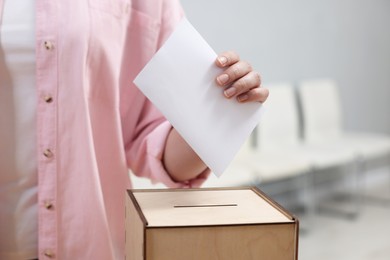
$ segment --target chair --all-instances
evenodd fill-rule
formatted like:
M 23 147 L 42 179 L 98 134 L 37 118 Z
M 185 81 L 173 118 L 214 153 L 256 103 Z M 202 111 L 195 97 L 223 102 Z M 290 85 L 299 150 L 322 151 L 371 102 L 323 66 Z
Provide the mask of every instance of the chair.
M 262 182 L 267 182 L 288 177 L 299 175 L 309 171 L 311 167 L 309 160 L 297 154 L 295 149 L 299 144 L 299 122 L 292 87 L 288 84 L 281 83 L 267 86 L 270 91 L 270 96 L 266 104 L 266 111 L 260 123 L 256 129 L 256 153 L 254 154 L 256 163 L 255 167 L 257 174 Z M 265 163 L 260 163 L 260 161 L 265 161 Z
M 354 153 L 349 149 L 344 149 L 331 145 L 324 144 L 318 145 L 303 142 L 300 137 L 300 124 L 298 106 L 293 86 L 287 83 L 270 86 L 270 96 L 267 102 L 267 109 L 265 114 L 257 129 L 257 135 L 256 158 L 267 158 L 271 157 L 275 158 L 271 162 L 280 168 L 284 165 L 290 169 L 289 175 L 286 170 L 277 172 L 267 168 L 259 163 L 256 166 L 256 171 L 262 180 L 269 180 L 271 175 L 273 179 L 284 178 L 288 175 L 292 176 L 306 173 L 305 185 L 301 187 L 305 190 L 305 208 L 309 211 L 313 212 L 317 207 L 313 178 L 314 174 L 336 167 L 349 166 L 353 166 L 355 161 Z
M 326 79 L 320 79 L 316 80 L 309 80 L 301 82 L 299 86 L 299 94 L 304 122 L 304 136 L 306 143 L 318 145 L 326 143 L 328 145 L 343 147 L 343 149 L 352 149 L 357 156 L 361 173 L 365 173 L 366 169 L 370 163 L 382 159 L 390 160 L 390 137 L 383 134 L 345 131 L 342 125 L 343 122 L 341 104 L 337 85 L 334 80 Z
M 349 147 L 355 151 L 358 156 L 365 161 L 374 159 L 378 157 L 390 155 L 390 137 L 382 134 L 368 133 L 348 132 L 343 129 L 342 122 L 342 112 L 340 99 L 336 83 L 332 80 L 328 79 L 321 79 L 317 80 L 311 80 L 303 81 L 299 87 L 299 94 L 304 120 L 304 134 L 306 142 L 315 144 L 324 143 L 331 143 L 337 145 Z
M 296 156 L 290 152 L 287 154 L 281 156 L 280 151 L 274 151 L 260 152 L 253 147 L 252 143 L 253 139 L 249 139 L 243 146 L 231 164 L 221 177 L 217 177 L 213 175 L 201 186 L 206 187 L 242 186 L 253 185 L 257 185 L 260 183 L 268 183 L 279 180 L 289 178 L 306 173 L 310 170 L 310 165 L 306 159 Z M 267 118 L 273 115 L 267 115 L 269 109 L 267 100 L 266 112 L 263 117 L 260 124 L 263 124 L 263 120 L 267 121 Z M 288 138 L 288 134 L 282 137 Z M 296 123 L 293 119 L 291 123 Z
M 297 156 L 294 151 L 284 151 L 277 149 L 275 150 L 271 148 L 278 147 L 278 142 L 292 145 L 296 143 L 298 139 L 298 118 L 292 116 L 297 116 L 294 100 L 292 95 L 286 97 L 283 93 L 291 90 L 290 86 L 284 89 L 282 85 L 280 88 L 276 87 L 270 87 L 271 94 L 265 105 L 265 112 L 258 127 L 265 131 L 260 137 L 264 137 L 268 149 L 260 149 L 251 145 L 251 140 L 247 141 L 227 170 L 221 177 L 210 176 L 203 186 L 209 187 L 212 186 L 231 186 L 254 185 L 263 184 L 290 178 L 307 173 L 311 168 L 309 161 L 301 156 Z M 283 110 L 285 106 L 286 105 L 291 112 L 286 117 Z M 276 194 L 283 191 L 273 192 Z M 282 106 L 283 109 L 278 109 Z

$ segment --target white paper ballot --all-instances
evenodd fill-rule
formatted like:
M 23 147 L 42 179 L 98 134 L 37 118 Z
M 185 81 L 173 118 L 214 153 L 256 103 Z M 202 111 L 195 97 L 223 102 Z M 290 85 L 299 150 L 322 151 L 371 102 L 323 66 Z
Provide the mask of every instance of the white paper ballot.
M 217 55 L 201 36 L 184 17 L 171 36 L 139 74 L 134 82 L 139 88 L 164 115 L 173 126 L 207 165 L 217 176 L 221 175 L 233 159 L 243 143 L 249 136 L 261 118 L 261 103 L 253 103 L 241 104 L 234 98 L 229 100 L 222 95 L 224 89 L 216 84 L 215 79 L 223 71 L 215 65 Z

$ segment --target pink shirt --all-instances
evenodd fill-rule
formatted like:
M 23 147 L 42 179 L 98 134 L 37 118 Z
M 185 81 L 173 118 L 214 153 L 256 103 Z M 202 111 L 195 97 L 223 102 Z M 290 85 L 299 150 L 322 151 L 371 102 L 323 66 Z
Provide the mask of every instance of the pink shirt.
M 162 182 L 171 187 L 181 187 L 198 186 L 206 176 L 206 172 L 194 180 L 184 183 L 174 183 L 164 169 L 161 160 L 166 138 L 171 126 L 131 82 L 165 40 L 183 15 L 182 10 L 177 0 L 98 0 L 76 1 L 36 0 L 36 57 L 37 125 L 38 199 L 39 241 L 38 258 L 43 259 L 53 258 L 64 259 L 124 259 L 124 206 L 125 190 L 131 187 L 128 175 L 128 166 L 138 175 Z M 0 9 L 4 3 L 0 0 Z

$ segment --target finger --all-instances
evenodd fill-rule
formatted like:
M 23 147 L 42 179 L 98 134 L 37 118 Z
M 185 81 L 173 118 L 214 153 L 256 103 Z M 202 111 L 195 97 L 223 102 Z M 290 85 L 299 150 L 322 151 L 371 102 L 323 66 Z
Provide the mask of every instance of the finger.
M 241 103 L 253 102 L 257 102 L 264 103 L 267 99 L 269 95 L 269 91 L 268 89 L 259 87 L 260 88 L 254 88 L 247 92 L 237 96 L 237 100 Z
M 225 72 L 217 77 L 217 83 L 221 86 L 225 86 L 230 84 L 252 71 L 252 68 L 250 64 L 244 61 L 239 61 L 227 68 Z
M 224 52 L 219 55 L 218 56 L 215 63 L 216 63 L 217 66 L 222 68 L 225 67 L 229 66 L 238 62 L 240 59 L 239 55 L 236 52 L 232 51 L 227 51 L 225 52 Z
M 224 95 L 228 98 L 230 98 L 236 95 L 239 95 L 249 91 L 252 89 L 260 87 L 261 83 L 261 79 L 259 73 L 252 71 L 246 75 L 235 82 L 229 87 L 224 91 Z

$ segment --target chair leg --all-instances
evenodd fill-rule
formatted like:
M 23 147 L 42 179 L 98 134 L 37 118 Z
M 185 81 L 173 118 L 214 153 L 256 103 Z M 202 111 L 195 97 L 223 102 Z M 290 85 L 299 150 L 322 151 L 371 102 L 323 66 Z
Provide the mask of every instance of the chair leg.
M 368 188 L 366 184 L 367 182 L 367 178 L 368 170 L 367 163 L 365 160 L 362 165 L 362 177 L 364 185 L 360 188 L 362 188 L 362 198 L 361 198 L 364 203 L 375 204 L 380 204 L 378 205 L 389 207 L 390 205 L 390 197 L 385 195 L 386 196 L 371 195 L 366 192 Z M 389 187 L 388 192 L 390 195 L 390 151 L 389 154 L 384 157 L 388 158 L 387 163 L 387 165 L 389 169 L 388 180 L 389 178 Z
M 353 171 L 354 176 L 355 186 L 354 184 L 353 197 L 355 206 L 355 210 L 356 216 L 360 214 L 362 209 L 362 191 L 363 193 L 362 186 L 363 186 L 362 181 L 362 177 L 365 172 L 366 167 L 366 163 L 364 159 L 360 156 L 359 155 L 355 161 L 354 172 Z
M 315 170 L 313 167 L 312 169 L 304 174 L 303 183 L 303 187 L 304 209 L 306 217 L 308 224 L 308 226 L 312 227 L 313 221 L 314 216 L 316 211 L 316 194 L 314 186 L 315 184 L 314 180 Z
M 353 184 L 350 188 L 350 192 L 349 196 L 352 201 L 353 207 L 351 211 L 346 213 L 349 218 L 355 218 L 359 216 L 361 212 L 362 197 L 361 194 L 361 178 L 362 172 L 364 172 L 365 165 L 365 161 L 359 156 L 357 156 L 355 160 L 350 164 L 350 176 L 352 180 Z
M 358 161 L 354 159 L 354 161 L 344 166 L 348 169 L 347 180 L 353 179 L 353 183 L 352 187 L 348 185 L 343 184 L 350 191 L 345 193 L 343 191 L 342 194 L 338 193 L 337 195 L 342 195 L 343 197 L 347 196 L 349 203 L 352 207 L 351 209 L 347 209 L 343 208 L 341 209 L 334 205 L 330 206 L 318 205 L 318 211 L 327 215 L 329 215 L 349 219 L 354 219 L 359 215 L 360 211 L 360 197 L 359 193 L 360 179 L 359 177 L 360 173 Z
M 387 157 L 388 159 L 387 164 L 389 172 L 388 172 L 389 188 L 388 186 L 389 190 L 389 195 L 390 193 L 390 150 Z

